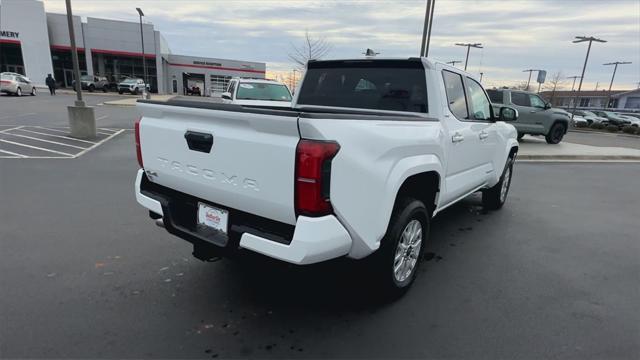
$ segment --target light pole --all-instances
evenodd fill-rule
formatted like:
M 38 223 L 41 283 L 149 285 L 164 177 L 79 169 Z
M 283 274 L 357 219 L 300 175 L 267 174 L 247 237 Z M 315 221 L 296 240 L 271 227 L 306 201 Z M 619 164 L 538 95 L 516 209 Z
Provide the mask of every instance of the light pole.
M 144 77 L 144 85 L 143 96 L 146 100 L 150 98 L 150 96 L 147 90 L 148 83 L 147 76 L 146 62 L 144 44 L 143 27 L 142 18 L 144 14 L 141 8 L 137 7 L 136 10 L 138 12 L 140 21 L 141 46 L 142 48 L 142 58 Z
M 523 70 L 523 72 L 529 72 L 529 75 L 526 90 L 527 92 L 529 89 L 529 88 L 532 72 L 537 71 L 542 71 L 538 69 L 526 69 L 528 70 Z
M 632 62 L 623 62 L 617 61 L 615 62 L 602 64 L 606 66 L 615 65 L 611 81 L 608 92 L 608 97 L 606 105 L 605 103 L 605 108 L 608 107 L 611 100 L 611 94 L 612 86 L 615 76 L 618 65 L 632 64 L 630 63 Z
M 567 77 L 567 79 L 573 79 L 572 87 L 571 91 L 574 91 L 575 83 L 576 79 L 581 77 L 579 76 L 569 76 L 571 77 Z
M 480 73 L 480 81 L 479 79 L 480 83 L 482 83 L 483 75 L 485 73 L 481 72 Z
M 423 29 L 423 33 L 420 54 L 421 58 L 422 56 L 426 57 L 428 56 L 430 40 L 432 24 L 433 20 L 433 15 L 435 4 L 435 0 L 427 0 L 426 7 L 425 17 Z
M 456 60 L 447 62 L 447 64 L 450 64 L 455 67 L 456 62 L 457 63 L 461 63 L 463 61 L 454 61 Z
M 80 138 L 96 138 L 96 132 L 95 116 L 93 107 L 87 107 L 82 98 L 79 62 L 77 52 L 71 4 L 71 0 L 65 0 L 66 5 L 68 28 L 75 79 L 75 85 L 77 98 L 75 102 L 75 106 L 68 106 L 68 111 L 70 130 L 70 136 Z
M 577 103 L 578 97 L 580 93 L 582 84 L 584 79 L 584 75 L 586 68 L 590 52 L 591 46 L 593 41 L 604 43 L 607 41 L 605 40 L 599 39 L 592 36 L 588 37 L 582 36 L 576 36 L 576 40 L 573 41 L 573 43 L 579 43 L 588 41 L 589 43 L 581 76 L 580 77 L 579 87 L 574 100 L 574 105 L 572 115 L 572 120 L 577 107 Z
M 295 95 L 296 79 L 296 71 L 298 70 L 294 69 L 293 70 L 293 82 L 292 91 Z
M 462 46 L 467 47 L 466 57 L 464 70 L 466 71 L 467 69 L 469 55 L 470 49 L 471 47 L 478 48 L 483 48 L 482 44 L 480 43 L 457 43 L 454 45 L 458 46 Z

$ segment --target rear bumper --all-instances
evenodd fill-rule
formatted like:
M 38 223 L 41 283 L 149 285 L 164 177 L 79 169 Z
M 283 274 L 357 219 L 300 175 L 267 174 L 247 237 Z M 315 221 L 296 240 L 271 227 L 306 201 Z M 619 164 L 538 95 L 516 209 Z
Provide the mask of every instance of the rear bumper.
M 316 218 L 299 216 L 295 226 L 280 223 L 230 209 L 229 237 L 223 239 L 197 232 L 178 217 L 186 215 L 195 221 L 196 215 L 187 204 L 200 200 L 157 185 L 151 185 L 141 168 L 136 176 L 135 190 L 137 202 L 154 213 L 163 217 L 164 227 L 171 233 L 197 246 L 202 244 L 223 247 L 241 247 L 277 259 L 299 265 L 316 263 L 347 255 L 350 250 L 352 241 L 344 226 L 332 215 Z

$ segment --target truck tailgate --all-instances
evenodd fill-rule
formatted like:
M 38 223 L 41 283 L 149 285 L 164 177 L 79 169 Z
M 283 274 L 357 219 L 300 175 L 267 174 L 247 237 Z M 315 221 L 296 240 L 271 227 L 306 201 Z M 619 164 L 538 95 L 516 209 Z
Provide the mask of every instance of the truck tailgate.
M 150 181 L 222 206 L 290 224 L 295 224 L 294 189 L 295 154 L 299 137 L 296 112 L 261 110 L 244 110 L 240 107 L 231 107 L 232 111 L 225 110 L 166 105 L 155 103 L 137 103 L 142 115 L 140 126 L 140 140 L 144 168 Z

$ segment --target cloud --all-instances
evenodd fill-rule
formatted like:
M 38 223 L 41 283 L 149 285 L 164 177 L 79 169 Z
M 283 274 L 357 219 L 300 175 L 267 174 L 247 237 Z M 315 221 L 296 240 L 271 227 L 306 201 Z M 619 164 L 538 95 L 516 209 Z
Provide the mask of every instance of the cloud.
M 270 1 L 140 0 L 73 0 L 74 13 L 78 15 L 134 21 L 138 20 L 135 7 L 143 8 L 147 18 L 165 35 L 174 53 L 267 62 L 268 68 L 283 72 L 294 67 L 287 58 L 292 43 L 300 44 L 306 28 L 314 35 L 323 37 L 332 44 L 331 58 L 360 57 L 365 48 L 372 48 L 388 57 L 416 56 L 419 52 L 426 0 L 301 1 L 293 0 Z M 640 79 L 640 2 L 632 0 L 586 1 L 517 0 L 507 1 L 467 0 L 437 0 L 429 56 L 443 61 L 464 60 L 466 49 L 453 45 L 457 42 L 482 42 L 486 48 L 471 50 L 468 70 L 475 73 L 482 71 L 487 81 L 510 83 L 527 80 L 522 68 L 544 68 L 550 73 L 561 71 L 568 75 L 580 75 L 587 45 L 570 43 L 575 35 L 593 35 L 607 39 L 607 43 L 593 45 L 585 80 L 588 84 L 607 83 L 613 70 L 600 64 L 618 60 L 633 61 L 633 65 L 618 68 L 614 88 L 633 88 Z M 47 11 L 64 12 L 64 0 L 44 0 Z

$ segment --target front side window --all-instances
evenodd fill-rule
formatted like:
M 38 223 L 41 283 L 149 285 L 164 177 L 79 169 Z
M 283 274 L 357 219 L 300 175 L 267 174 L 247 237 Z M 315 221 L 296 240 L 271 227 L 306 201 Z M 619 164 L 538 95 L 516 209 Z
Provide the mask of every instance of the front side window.
M 467 90 L 469 94 L 473 116 L 474 120 L 491 120 L 491 104 L 484 91 L 480 84 L 479 84 L 474 80 L 470 78 L 467 78 Z
M 545 108 L 545 103 L 539 96 L 535 95 L 530 95 L 530 102 L 532 107 L 543 108 Z
M 511 100 L 513 104 L 520 106 L 524 106 L 528 107 L 531 106 L 528 94 L 525 93 L 513 92 L 511 94 Z
M 490 99 L 492 103 L 501 104 L 503 103 L 503 92 L 498 90 L 487 90 L 487 94 L 488 94 Z
M 291 94 L 285 85 L 280 84 L 243 82 L 238 85 L 236 99 L 241 100 L 252 100 L 275 101 L 291 101 Z
M 418 61 L 413 62 L 390 60 L 364 60 L 362 61 L 331 61 L 310 63 L 299 94 L 298 105 L 305 105 L 365 109 L 392 111 L 426 113 L 428 109 L 425 73 L 422 63 Z
M 465 93 L 462 76 L 456 73 L 450 71 L 444 70 L 443 75 L 448 104 L 451 111 L 457 119 L 468 119 L 469 117 Z

